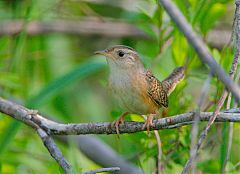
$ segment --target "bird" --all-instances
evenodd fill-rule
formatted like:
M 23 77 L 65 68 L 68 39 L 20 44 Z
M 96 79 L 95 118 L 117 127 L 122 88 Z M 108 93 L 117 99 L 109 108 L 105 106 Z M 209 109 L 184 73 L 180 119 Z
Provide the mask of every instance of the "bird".
M 161 81 L 156 78 L 151 71 L 145 68 L 137 52 L 132 48 L 128 46 L 122 45 L 116 45 L 106 49 L 94 52 L 96 54 L 105 56 L 109 67 L 109 78 L 108 82 L 110 90 L 120 107 L 126 111 L 126 112 L 119 116 L 116 120 L 112 122 L 111 126 L 115 126 L 117 134 L 119 135 L 119 125 L 124 123 L 124 119 L 126 115 L 130 114 L 146 115 L 147 117 L 143 126 L 142 129 L 147 129 L 148 133 L 151 125 L 153 127 L 153 120 L 155 116 L 159 115 L 159 110 L 161 107 L 168 108 L 168 97 L 175 88 L 178 83 L 184 79 L 185 74 L 185 70 L 184 66 L 179 67 L 173 70 L 173 72 L 165 79 Z

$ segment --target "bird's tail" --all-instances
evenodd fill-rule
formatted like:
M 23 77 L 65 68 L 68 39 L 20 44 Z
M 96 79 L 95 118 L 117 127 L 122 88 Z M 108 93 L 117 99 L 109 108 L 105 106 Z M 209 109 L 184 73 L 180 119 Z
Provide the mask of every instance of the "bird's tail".
M 171 95 L 169 94 L 174 90 L 176 86 L 180 81 L 184 79 L 185 74 L 184 73 L 185 69 L 182 65 L 181 67 L 179 67 L 173 70 L 173 71 L 167 78 L 162 81 L 163 88 L 164 88 L 167 93 L 167 95 Z

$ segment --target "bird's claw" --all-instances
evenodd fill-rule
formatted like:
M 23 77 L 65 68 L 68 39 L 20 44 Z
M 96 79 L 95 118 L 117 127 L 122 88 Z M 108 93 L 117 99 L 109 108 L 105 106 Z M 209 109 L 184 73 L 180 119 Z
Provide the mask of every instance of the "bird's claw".
M 124 124 L 124 118 L 122 118 L 121 116 L 110 124 L 112 125 L 110 126 L 115 127 L 118 137 L 120 133 L 119 132 L 119 126 L 123 124 Z
M 153 123 L 148 121 L 146 121 L 142 127 L 142 130 L 145 130 L 147 127 L 147 133 L 148 135 L 150 131 L 150 127 L 154 126 L 153 125 Z
M 124 124 L 125 120 L 124 122 L 124 117 L 129 113 L 127 112 L 126 112 L 123 114 L 114 121 L 111 123 L 111 127 L 115 127 L 116 131 L 116 132 L 119 138 L 120 131 L 119 133 L 119 126 Z
M 153 119 L 155 115 L 156 114 L 150 114 L 147 118 L 147 119 L 142 127 L 142 130 L 145 130 L 147 127 L 147 133 L 148 135 L 150 131 L 150 127 L 154 126 L 153 125 Z

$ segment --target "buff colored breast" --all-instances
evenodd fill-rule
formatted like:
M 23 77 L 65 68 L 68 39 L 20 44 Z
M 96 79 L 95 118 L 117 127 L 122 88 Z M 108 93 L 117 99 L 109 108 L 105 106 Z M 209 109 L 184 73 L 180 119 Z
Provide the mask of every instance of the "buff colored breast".
M 155 113 L 159 110 L 159 105 L 156 105 L 148 95 L 147 93 L 148 85 L 146 80 L 145 79 L 145 74 L 143 73 L 139 73 L 138 75 L 129 73 L 123 75 L 124 72 L 115 72 L 113 76 L 110 75 L 109 80 L 109 85 L 115 99 L 122 109 L 131 113 L 141 114 L 142 115 L 151 113 Z

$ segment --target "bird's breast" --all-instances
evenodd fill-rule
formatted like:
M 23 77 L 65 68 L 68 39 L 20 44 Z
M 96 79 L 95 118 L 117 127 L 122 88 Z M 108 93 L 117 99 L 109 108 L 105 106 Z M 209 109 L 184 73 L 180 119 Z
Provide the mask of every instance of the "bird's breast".
M 119 104 L 121 108 L 132 113 L 140 114 L 144 114 L 155 113 L 157 109 L 158 111 L 158 106 L 151 100 L 147 93 L 148 88 L 147 83 L 144 76 L 140 74 L 136 75 L 132 74 L 122 75 L 124 74 L 117 74 L 119 75 L 110 76 L 109 79 L 109 85 L 113 94 L 114 98 L 116 99 Z

